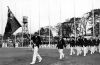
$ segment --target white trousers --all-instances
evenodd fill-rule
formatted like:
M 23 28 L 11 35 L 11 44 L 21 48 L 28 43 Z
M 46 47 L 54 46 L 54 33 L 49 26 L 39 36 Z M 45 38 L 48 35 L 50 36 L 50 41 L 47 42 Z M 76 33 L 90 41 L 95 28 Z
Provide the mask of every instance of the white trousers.
M 88 52 L 88 48 L 84 46 L 83 49 L 84 55 L 85 57 Z
M 60 58 L 59 59 L 65 58 L 64 57 L 63 49 L 58 49 L 59 55 L 60 53 Z
M 78 55 L 82 53 L 81 49 L 83 49 L 79 46 L 76 47 L 77 52 L 77 56 Z
M 70 49 L 70 55 L 75 54 L 74 47 L 70 47 L 71 51 Z
M 95 46 L 91 46 L 91 54 L 92 54 L 96 51 L 96 47 Z
M 32 61 L 32 63 L 35 63 L 36 62 L 36 58 L 38 58 L 39 62 L 40 60 L 41 62 L 42 58 L 39 54 L 38 51 L 38 47 L 36 47 L 38 46 L 34 47 L 34 51 Z
M 98 48 L 100 54 L 100 43 L 98 47 Z

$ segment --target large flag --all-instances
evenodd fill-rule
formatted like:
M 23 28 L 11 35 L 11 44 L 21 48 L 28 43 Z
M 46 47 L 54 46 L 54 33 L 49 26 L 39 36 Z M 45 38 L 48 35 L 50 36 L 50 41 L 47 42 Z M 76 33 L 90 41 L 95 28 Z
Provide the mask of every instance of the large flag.
M 4 38 L 8 38 L 9 37 L 20 27 L 22 26 L 20 24 L 13 14 L 9 7 L 8 8 L 8 18 L 7 23 L 5 28 L 4 37 Z

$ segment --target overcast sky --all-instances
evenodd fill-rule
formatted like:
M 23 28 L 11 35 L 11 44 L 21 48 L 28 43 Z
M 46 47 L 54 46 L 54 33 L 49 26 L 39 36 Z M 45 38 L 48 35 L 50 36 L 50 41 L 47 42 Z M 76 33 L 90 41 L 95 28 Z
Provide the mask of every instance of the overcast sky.
M 50 21 L 50 25 L 54 26 L 55 25 L 60 22 L 64 22 L 66 18 L 67 19 L 70 18 L 74 16 L 79 17 L 83 16 L 84 14 L 90 11 L 92 10 L 90 9 L 96 8 L 100 8 L 100 0 L 0 0 L 0 27 L 1 25 L 0 30 L 0 34 L 3 34 L 4 32 L 7 21 L 7 10 L 8 12 L 7 6 L 9 6 L 11 10 L 20 23 L 21 24 L 22 24 L 22 20 L 23 16 L 28 16 L 28 22 L 29 32 L 33 33 L 35 31 L 39 29 L 39 20 L 40 22 L 40 27 L 48 26 Z M 17 31 L 21 31 L 21 27 L 20 29 Z

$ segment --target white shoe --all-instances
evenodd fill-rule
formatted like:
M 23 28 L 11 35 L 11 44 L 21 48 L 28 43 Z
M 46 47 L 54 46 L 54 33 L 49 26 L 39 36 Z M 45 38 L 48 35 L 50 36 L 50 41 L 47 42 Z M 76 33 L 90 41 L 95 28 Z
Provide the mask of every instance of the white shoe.
M 79 56 L 79 54 L 76 55 Z
M 65 56 L 66 55 L 63 55 L 63 59 Z
M 72 55 L 71 53 L 70 55 Z
M 35 64 L 35 62 L 31 62 L 30 64 Z
M 85 53 L 84 56 L 86 56 Z
M 42 57 L 41 60 L 39 60 L 40 63 L 42 61 Z

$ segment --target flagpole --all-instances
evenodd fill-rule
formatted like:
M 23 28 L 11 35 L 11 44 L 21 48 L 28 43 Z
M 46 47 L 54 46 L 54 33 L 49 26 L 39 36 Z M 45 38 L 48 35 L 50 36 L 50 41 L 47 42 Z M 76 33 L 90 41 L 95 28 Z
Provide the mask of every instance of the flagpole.
M 58 1 L 60 2 L 60 23 L 62 21 L 61 18 L 62 20 L 61 15 L 61 6 L 62 8 L 61 3 L 62 5 L 61 1 L 62 0 Z M 62 22 L 61 24 L 60 35 L 62 38 Z
M 23 21 L 23 8 L 22 10 L 22 48 L 23 46 L 23 39 L 24 41 L 23 34 L 23 26 L 24 28 L 23 24 L 24 26 Z
M 30 42 L 31 47 L 32 47 L 31 42 L 31 36 L 32 38 L 31 33 L 31 16 L 32 10 L 30 8 L 31 13 L 30 11 L 30 40 L 29 38 Z
M 74 21 L 75 31 L 74 35 L 75 33 L 75 42 L 76 40 L 76 23 L 75 12 L 75 0 L 73 1 L 74 3 Z
M 93 23 L 93 37 L 95 37 L 94 26 L 94 2 L 93 1 L 95 0 L 92 0 L 92 13 L 93 17 L 92 15 Z
M 23 35 L 23 24 L 22 27 L 22 48 L 23 46 L 23 38 L 24 40 Z
M 16 45 L 16 33 L 15 36 L 15 41 L 14 45 Z M 15 4 L 15 10 L 16 8 L 16 2 Z M 15 13 L 16 13 L 16 12 L 15 11 Z
M 40 35 L 40 0 L 39 1 L 39 6 L 38 4 L 39 8 L 39 12 L 38 10 L 39 14 L 39 37 Z
M 15 36 L 15 41 L 14 45 L 16 45 L 16 33 Z
M 31 25 L 30 25 L 30 45 L 31 45 Z M 31 22 L 31 20 L 30 21 Z M 31 18 L 30 18 L 31 19 Z M 31 23 L 30 23 L 31 24 Z
M 2 23 L 1 27 L 2 33 L 1 31 L 2 35 L 2 40 L 1 41 L 3 45 L 3 15 L 2 6 L 2 2 L 1 4 L 1 12 L 2 10 L 1 15 L 1 19 Z
M 99 38 L 100 36 L 100 15 L 99 17 Z
M 81 26 L 82 30 L 82 36 L 83 38 L 84 29 L 83 31 L 84 26 L 83 21 L 83 16 L 81 19 L 82 28 Z
M 49 0 L 48 1 L 48 15 L 49 27 L 49 47 L 50 45 L 50 10 L 49 12 L 50 8 L 50 5 Z

